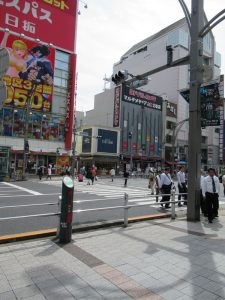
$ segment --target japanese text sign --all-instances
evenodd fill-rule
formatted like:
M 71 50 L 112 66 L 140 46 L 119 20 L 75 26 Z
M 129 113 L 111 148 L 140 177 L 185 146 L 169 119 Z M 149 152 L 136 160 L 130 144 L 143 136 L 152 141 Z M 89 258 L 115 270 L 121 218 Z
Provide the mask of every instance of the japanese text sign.
M 145 107 L 162 111 L 162 98 L 158 96 L 144 92 L 140 90 L 130 88 L 126 86 L 123 86 L 123 90 L 122 101 L 123 101 L 131 103 Z
M 21 34 L 22 33 L 27 36 L 35 39 L 39 39 L 47 43 L 51 43 L 56 46 L 72 52 L 74 52 L 75 44 L 76 23 L 77 7 L 77 0 L 37 0 L 33 1 L 29 0 L 0 0 L 0 27 L 7 28 L 11 31 Z
M 0 46 L 7 49 L 9 53 L 9 67 L 6 73 L 2 79 L 4 80 L 7 90 L 7 97 L 4 103 L 5 106 L 22 107 L 26 106 L 27 102 L 29 101 L 31 109 L 40 111 L 49 112 L 51 111 L 53 88 L 54 70 L 55 50 L 46 46 L 42 45 L 26 40 L 10 35 L 7 33 L 0 32 Z
M 117 86 L 115 89 L 114 100 L 114 110 L 113 123 L 113 127 L 119 127 L 120 119 L 120 104 L 121 90 L 121 86 Z

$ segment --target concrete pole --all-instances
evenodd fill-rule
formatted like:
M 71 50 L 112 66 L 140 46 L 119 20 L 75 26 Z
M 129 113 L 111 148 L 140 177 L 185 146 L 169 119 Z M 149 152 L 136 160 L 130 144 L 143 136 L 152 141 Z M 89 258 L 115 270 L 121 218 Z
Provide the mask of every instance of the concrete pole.
M 190 93 L 189 116 L 189 144 L 188 167 L 188 196 L 187 219 L 189 221 L 200 221 L 200 180 L 201 158 L 201 114 L 200 91 L 200 87 L 203 81 L 203 38 L 198 36 L 200 31 L 204 25 L 204 0 L 192 0 L 191 25 L 191 34 L 190 57 Z

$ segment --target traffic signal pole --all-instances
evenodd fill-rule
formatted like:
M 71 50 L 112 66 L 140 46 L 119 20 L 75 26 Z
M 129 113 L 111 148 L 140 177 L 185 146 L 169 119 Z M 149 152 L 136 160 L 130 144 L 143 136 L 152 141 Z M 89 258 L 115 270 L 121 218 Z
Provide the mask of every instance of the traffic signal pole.
M 204 25 L 204 0 L 192 0 L 191 23 L 190 66 L 190 92 L 189 115 L 189 134 L 188 175 L 188 197 L 187 220 L 192 221 L 200 221 L 200 182 L 201 160 L 201 109 L 200 88 L 203 81 L 203 38 L 198 34 Z

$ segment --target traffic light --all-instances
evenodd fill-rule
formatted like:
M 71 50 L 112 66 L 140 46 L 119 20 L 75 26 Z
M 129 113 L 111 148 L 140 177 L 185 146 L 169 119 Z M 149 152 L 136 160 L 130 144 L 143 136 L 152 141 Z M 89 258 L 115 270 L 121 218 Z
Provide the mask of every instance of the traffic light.
M 28 140 L 25 140 L 24 143 L 24 147 L 25 153 L 29 153 L 29 144 Z
M 131 139 L 133 134 L 131 131 L 129 131 L 128 136 L 129 139 Z
M 128 76 L 128 71 L 126 70 L 122 71 L 124 70 L 122 70 L 117 73 L 118 74 L 113 75 L 111 79 L 113 83 L 117 85 L 121 83 L 122 83 L 127 80 Z
M 167 45 L 169 46 L 166 46 L 167 56 L 167 65 L 170 66 L 172 64 L 173 60 L 173 47 L 171 45 Z

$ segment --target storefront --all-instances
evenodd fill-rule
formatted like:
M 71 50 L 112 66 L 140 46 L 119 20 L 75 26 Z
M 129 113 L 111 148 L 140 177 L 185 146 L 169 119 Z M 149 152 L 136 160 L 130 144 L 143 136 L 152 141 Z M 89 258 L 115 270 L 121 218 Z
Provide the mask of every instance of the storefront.
M 5 178 L 9 176 L 9 148 L 7 147 L 0 147 L 0 181 L 5 180 Z

